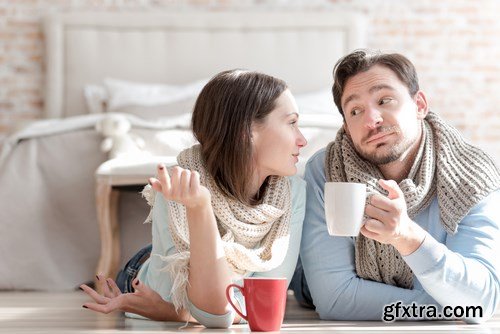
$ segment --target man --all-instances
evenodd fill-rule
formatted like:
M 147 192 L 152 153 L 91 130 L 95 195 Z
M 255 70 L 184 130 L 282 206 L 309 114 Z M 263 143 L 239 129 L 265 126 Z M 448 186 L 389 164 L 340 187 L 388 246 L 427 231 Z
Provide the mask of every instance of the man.
M 499 303 L 499 270 L 500 177 L 497 167 L 485 153 L 465 142 L 457 131 L 429 110 L 425 94 L 420 90 L 414 66 L 402 55 L 377 53 L 359 49 L 339 60 L 335 67 L 333 92 L 334 100 L 344 119 L 343 126 L 332 143 L 315 154 L 307 163 L 305 174 L 307 184 L 307 202 L 301 249 L 301 258 L 305 277 L 301 275 L 299 266 L 292 285 L 299 300 L 311 298 L 321 318 L 333 320 L 380 320 L 391 305 L 399 307 L 412 304 L 441 310 L 445 307 L 480 307 L 483 314 L 453 314 L 469 322 L 481 322 L 491 317 Z M 324 184 L 329 181 L 366 183 L 368 192 L 364 224 L 358 237 L 333 237 L 328 234 L 325 219 L 323 193 Z M 400 312 L 395 317 L 410 319 L 438 319 L 432 313 Z

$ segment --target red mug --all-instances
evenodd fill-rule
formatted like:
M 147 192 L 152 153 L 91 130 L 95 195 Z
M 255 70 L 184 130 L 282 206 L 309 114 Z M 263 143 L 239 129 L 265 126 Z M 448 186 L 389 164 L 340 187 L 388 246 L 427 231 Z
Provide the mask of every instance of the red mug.
M 283 321 L 285 310 L 287 294 L 287 280 L 284 278 L 273 278 L 257 277 L 255 278 L 249 277 L 244 279 L 243 287 L 235 284 L 230 284 L 226 289 L 226 296 L 228 301 L 238 314 L 244 319 L 248 321 L 251 331 L 279 331 Z M 244 315 L 233 303 L 230 296 L 230 289 L 233 287 L 241 291 L 245 301 L 247 315 Z

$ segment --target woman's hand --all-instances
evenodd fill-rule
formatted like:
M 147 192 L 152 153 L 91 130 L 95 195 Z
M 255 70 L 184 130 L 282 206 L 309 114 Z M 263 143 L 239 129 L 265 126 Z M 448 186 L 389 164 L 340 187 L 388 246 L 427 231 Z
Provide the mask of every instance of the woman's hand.
M 83 304 L 83 307 L 101 313 L 107 314 L 114 311 L 120 311 L 138 314 L 153 320 L 162 321 L 187 321 L 186 314 L 177 314 L 172 304 L 163 300 L 159 294 L 135 278 L 132 283 L 135 290 L 133 293 L 121 293 L 114 280 L 110 278 L 105 279 L 103 276 L 99 275 L 97 276 L 103 296 L 95 291 L 95 290 L 84 284 L 79 287 L 95 301 Z
M 162 193 L 166 200 L 174 201 L 184 205 L 187 208 L 193 208 L 206 206 L 211 204 L 211 196 L 209 190 L 204 186 L 200 184 L 200 175 L 197 171 L 193 171 L 177 166 L 171 169 L 171 174 L 170 176 L 165 165 L 161 164 L 158 167 L 158 179 L 150 178 L 149 181 L 155 191 Z

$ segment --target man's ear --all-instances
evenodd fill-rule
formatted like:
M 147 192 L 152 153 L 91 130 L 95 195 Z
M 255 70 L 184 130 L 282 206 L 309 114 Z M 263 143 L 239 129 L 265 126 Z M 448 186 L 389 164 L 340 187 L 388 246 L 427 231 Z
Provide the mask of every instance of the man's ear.
M 419 120 L 423 120 L 427 115 L 429 111 L 429 107 L 428 106 L 426 97 L 424 92 L 422 91 L 418 91 L 415 95 L 415 101 L 417 108 L 417 117 Z
M 343 123 L 343 128 L 348 137 L 351 138 L 351 136 L 347 125 L 345 121 L 345 119 Z

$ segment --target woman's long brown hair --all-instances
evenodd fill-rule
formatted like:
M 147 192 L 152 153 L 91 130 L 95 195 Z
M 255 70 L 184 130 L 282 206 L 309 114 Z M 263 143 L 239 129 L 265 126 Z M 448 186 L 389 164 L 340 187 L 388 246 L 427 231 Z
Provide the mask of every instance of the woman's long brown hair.
M 253 71 L 237 70 L 229 70 L 218 74 L 210 80 L 202 90 L 196 101 L 192 117 L 192 131 L 202 147 L 202 156 L 209 172 L 222 192 L 226 195 L 244 203 L 252 205 L 255 201 L 249 191 L 253 170 L 251 133 L 253 124 L 263 123 L 268 115 L 275 107 L 276 99 L 288 88 L 285 82 L 272 76 Z

